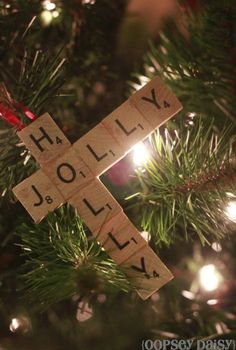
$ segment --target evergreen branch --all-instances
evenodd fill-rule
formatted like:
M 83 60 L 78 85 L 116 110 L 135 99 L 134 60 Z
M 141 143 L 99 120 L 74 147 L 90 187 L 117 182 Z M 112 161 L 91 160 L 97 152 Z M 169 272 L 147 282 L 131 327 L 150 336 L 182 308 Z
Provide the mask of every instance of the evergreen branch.
M 64 59 L 61 60 L 59 56 L 60 52 L 53 59 L 48 55 L 46 55 L 39 51 L 37 51 L 33 57 L 26 52 L 21 65 L 21 73 L 16 88 L 15 97 L 16 95 L 17 100 L 23 103 L 28 107 L 33 110 L 34 113 L 39 114 L 46 111 L 49 105 L 51 105 L 63 83 L 61 68 L 65 61 Z
M 179 131 L 170 132 L 165 129 L 165 135 L 161 135 L 159 131 L 154 134 L 151 140 L 152 155 L 145 167 L 145 172 L 137 170 L 137 176 L 142 190 L 135 195 L 139 197 L 143 212 L 142 221 L 143 228 L 151 233 L 157 245 L 162 242 L 169 245 L 179 236 L 179 232 L 184 232 L 185 238 L 189 239 L 193 231 L 197 233 L 203 244 L 211 239 L 218 240 L 226 235 L 230 230 L 230 222 L 225 213 L 226 207 L 230 200 L 229 193 L 236 198 L 236 189 L 235 182 L 236 174 L 234 144 L 235 137 L 230 138 L 230 129 L 226 129 L 218 135 L 214 133 L 212 125 L 208 127 L 205 120 L 195 118 L 195 124 L 192 129 L 188 129 L 182 124 Z
M 21 73 L 18 81 L 14 86 L 11 92 L 13 98 L 26 106 L 39 116 L 41 112 L 45 112 L 54 99 L 63 82 L 61 75 L 61 67 L 65 61 L 59 58 L 59 54 L 52 59 L 49 56 L 37 51 L 34 56 L 26 54 L 21 63 Z M 1 131 L 0 150 L 0 195 L 11 194 L 9 192 L 15 185 L 34 172 L 36 165 L 31 156 L 29 151 L 22 144 L 18 144 L 19 140 L 15 133 L 15 129 L 12 128 Z M 30 121 L 24 116 L 22 116 L 23 123 L 28 122 Z
M 235 78 L 236 74 L 235 55 L 235 49 L 236 27 L 227 27 L 227 17 L 235 16 L 236 10 L 236 6 L 234 0 L 226 0 L 222 8 L 222 2 L 217 0 L 213 2 L 207 2 L 202 11 L 201 16 L 197 16 L 192 13 L 186 17 L 187 29 L 189 33 L 188 39 L 184 37 L 173 25 L 169 24 L 160 36 L 160 41 L 158 46 L 151 42 L 150 53 L 146 56 L 145 75 L 151 79 L 153 76 L 158 74 L 176 94 L 180 99 L 183 104 L 185 111 L 199 113 L 208 117 L 213 116 L 220 127 L 224 126 L 225 118 L 236 125 L 235 102 Z
M 77 294 L 87 298 L 106 289 L 111 291 L 116 289 L 128 291 L 130 287 L 126 277 L 117 266 L 107 255 L 98 243 L 91 237 L 87 237 L 80 219 L 71 208 L 64 206 L 56 212 L 49 215 L 41 224 L 29 226 L 26 224 L 22 224 L 17 231 L 21 235 L 23 252 L 26 261 L 23 267 L 24 273 L 23 278 L 25 282 L 26 290 L 26 296 L 30 301 L 40 305 L 41 308 L 46 308 L 50 305 Z
M 0 150 L 0 196 L 2 197 L 6 195 L 12 199 L 11 189 L 18 183 L 33 173 L 36 169 L 36 165 L 29 153 L 22 144 L 18 144 L 19 140 L 18 138 L 14 133 L 14 129 L 8 129 L 4 131 L 1 131 Z

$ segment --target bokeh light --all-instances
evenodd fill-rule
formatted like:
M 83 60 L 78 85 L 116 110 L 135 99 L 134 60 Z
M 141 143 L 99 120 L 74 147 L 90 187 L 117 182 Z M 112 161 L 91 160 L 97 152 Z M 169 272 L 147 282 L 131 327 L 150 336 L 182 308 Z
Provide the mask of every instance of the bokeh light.
M 207 291 L 212 291 L 216 290 L 219 286 L 222 279 L 221 275 L 220 274 L 217 270 L 215 266 L 216 265 L 210 264 L 202 267 L 199 272 L 199 277 L 201 286 Z
M 30 319 L 24 316 L 19 316 L 17 317 L 12 318 L 11 322 L 9 326 L 10 331 L 14 333 L 20 331 L 18 332 L 27 333 L 31 328 L 31 324 Z
M 150 155 L 148 150 L 144 143 L 141 142 L 134 146 L 133 151 L 133 161 L 136 166 L 140 167 L 146 164 L 150 158 Z
M 226 208 L 225 212 L 227 216 L 231 221 L 236 222 L 236 201 L 233 201 L 229 202 Z

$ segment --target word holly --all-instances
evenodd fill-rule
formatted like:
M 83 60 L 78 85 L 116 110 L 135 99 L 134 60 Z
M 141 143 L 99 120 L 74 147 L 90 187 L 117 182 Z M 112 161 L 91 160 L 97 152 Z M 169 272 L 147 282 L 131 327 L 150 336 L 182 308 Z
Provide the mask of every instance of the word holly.
M 15 187 L 13 192 L 30 214 L 35 222 L 39 222 L 49 212 L 67 202 L 75 208 L 95 237 L 131 280 L 141 298 L 146 299 L 153 293 L 173 277 L 171 273 L 149 247 L 136 228 L 127 217 L 118 203 L 100 181 L 99 176 L 131 150 L 134 145 L 148 136 L 154 130 L 183 108 L 177 99 L 157 76 L 149 83 L 133 95 L 91 130 L 72 145 L 48 114 L 44 114 L 17 134 L 38 162 L 42 168 Z

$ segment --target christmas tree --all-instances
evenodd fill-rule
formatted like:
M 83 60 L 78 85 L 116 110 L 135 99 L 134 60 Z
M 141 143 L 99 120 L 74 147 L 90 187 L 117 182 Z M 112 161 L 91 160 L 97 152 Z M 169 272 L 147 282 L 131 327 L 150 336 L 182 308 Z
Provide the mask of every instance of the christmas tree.
M 173 340 L 191 340 L 191 348 L 218 345 L 217 341 L 236 339 L 235 269 L 236 173 L 235 140 L 236 118 L 235 110 L 236 44 L 236 5 L 234 0 L 183 1 L 167 0 L 154 1 L 62 0 L 1 0 L 0 5 L 0 187 L 1 198 L 0 226 L 1 230 L 0 281 L 1 294 L 0 307 L 0 350 L 51 349 L 140 349 L 162 349 L 171 348 Z M 37 122 L 44 113 L 49 113 L 71 144 L 75 144 L 116 109 L 147 84 L 151 84 L 158 77 L 181 103 L 184 109 L 179 108 L 143 141 L 136 144 L 122 157 L 99 177 L 108 192 L 112 194 L 144 242 L 149 245 L 175 277 L 144 301 L 138 295 L 130 271 L 125 271 L 99 240 L 82 215 L 67 200 L 35 223 L 12 191 L 24 180 L 40 171 L 50 171 L 35 159 L 34 152 L 23 143 L 19 135 Z M 171 107 L 166 99 L 160 107 L 152 94 L 157 109 Z M 138 272 L 146 273 L 143 263 Z M 232 342 L 228 344 L 233 349 L 236 343 Z M 94 188 L 94 198 L 99 197 Z

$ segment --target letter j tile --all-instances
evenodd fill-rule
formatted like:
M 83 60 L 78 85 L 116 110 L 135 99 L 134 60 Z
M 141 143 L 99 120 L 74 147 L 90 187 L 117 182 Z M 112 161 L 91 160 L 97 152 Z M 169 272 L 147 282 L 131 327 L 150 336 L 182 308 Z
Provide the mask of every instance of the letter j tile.
M 42 170 L 38 170 L 38 171 L 16 186 L 13 190 L 14 194 L 23 205 L 36 223 L 40 221 L 50 212 L 51 212 L 62 204 L 64 200 L 60 193 L 47 176 Z

